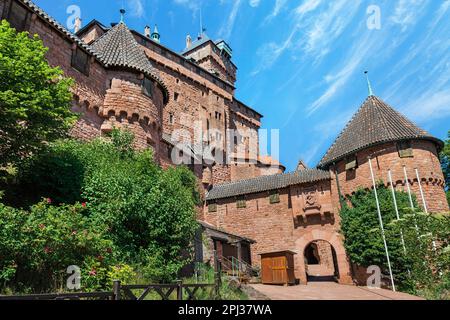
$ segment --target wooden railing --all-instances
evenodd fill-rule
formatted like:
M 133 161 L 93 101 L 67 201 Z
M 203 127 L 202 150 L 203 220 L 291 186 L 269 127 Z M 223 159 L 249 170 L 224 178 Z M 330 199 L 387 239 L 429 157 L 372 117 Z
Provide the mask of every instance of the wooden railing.
M 202 291 L 207 294 L 207 299 L 212 300 L 220 297 L 219 289 L 220 283 L 217 279 L 214 284 L 190 284 L 179 281 L 174 284 L 159 284 L 137 285 L 122 285 L 120 281 L 114 281 L 113 286 L 113 291 L 109 292 L 74 293 L 62 293 L 40 294 L 25 295 L 5 296 L 0 296 L 0 301 L 3 300 L 144 300 L 149 297 L 149 293 L 154 293 L 155 296 L 163 300 L 196 300 L 196 294 Z

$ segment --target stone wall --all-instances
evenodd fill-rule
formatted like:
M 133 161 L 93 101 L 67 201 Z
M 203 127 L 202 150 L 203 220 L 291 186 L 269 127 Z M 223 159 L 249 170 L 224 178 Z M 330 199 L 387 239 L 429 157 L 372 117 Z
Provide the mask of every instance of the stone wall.
M 269 191 L 245 196 L 246 202 L 246 208 L 237 208 L 237 200 L 242 198 L 217 199 L 217 212 L 209 212 L 206 206 L 204 215 L 205 221 L 225 230 L 257 241 L 251 247 L 253 265 L 260 266 L 260 254 L 288 250 L 296 252 L 295 259 L 295 275 L 303 283 L 307 282 L 304 259 L 304 250 L 312 241 L 319 240 L 328 241 L 336 251 L 341 276 L 340 281 L 344 283 L 351 283 L 350 271 L 341 236 L 339 232 L 339 220 L 332 204 L 330 181 L 323 181 L 314 185 L 317 194 L 315 195 L 316 203 L 321 209 L 317 212 L 308 212 L 307 221 L 299 220 L 296 213 L 304 207 L 300 193 L 297 200 L 297 190 L 311 189 L 313 185 L 297 186 L 280 190 L 280 202 L 270 204 Z
M 360 187 L 368 188 L 372 188 L 372 182 L 369 164 L 367 159 L 369 155 L 373 155 L 372 164 L 376 181 L 382 180 L 388 186 L 388 170 L 391 170 L 395 189 L 401 191 L 406 191 L 407 187 L 405 181 L 403 166 L 406 166 L 408 178 L 412 190 L 416 196 L 419 204 L 423 207 L 417 179 L 415 169 L 418 169 L 423 190 L 429 212 L 437 212 L 448 211 L 449 209 L 444 190 L 444 179 L 437 151 L 436 146 L 433 142 L 422 140 L 412 141 L 413 157 L 405 158 L 400 158 L 397 149 L 396 143 L 388 143 L 363 150 L 357 153 L 357 158 L 358 166 L 356 170 L 349 171 L 345 171 L 345 161 L 341 161 L 336 165 L 342 194 L 346 196 L 350 195 Z

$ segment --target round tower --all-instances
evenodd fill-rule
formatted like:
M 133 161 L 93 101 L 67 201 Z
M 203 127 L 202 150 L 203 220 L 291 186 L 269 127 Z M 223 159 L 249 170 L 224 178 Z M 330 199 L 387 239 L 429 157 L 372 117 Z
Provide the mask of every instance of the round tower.
M 162 114 L 163 108 L 168 99 L 168 92 L 166 87 L 151 64 L 149 59 L 136 41 L 131 32 L 124 23 L 120 22 L 105 34 L 92 44 L 92 48 L 100 55 L 107 70 L 107 88 L 101 114 L 105 119 L 101 127 L 102 133 L 107 133 L 115 127 L 120 128 L 127 128 L 135 134 L 135 146 L 140 149 L 152 148 L 157 156 L 162 135 Z
M 370 95 L 344 129 L 319 163 L 319 168 L 328 169 L 332 172 L 332 177 L 338 177 L 333 182 L 335 190 L 343 196 L 351 195 L 359 188 L 372 188 L 372 183 L 369 159 L 371 160 L 374 175 L 376 180 L 390 186 L 391 180 L 388 173 L 391 174 L 393 184 L 396 190 L 408 192 L 408 187 L 415 195 L 418 203 L 422 209 L 431 212 L 441 212 L 449 210 L 444 188 L 445 182 L 439 159 L 439 153 L 443 146 L 443 142 L 418 127 L 404 116 L 395 110 L 373 94 L 369 85 Z

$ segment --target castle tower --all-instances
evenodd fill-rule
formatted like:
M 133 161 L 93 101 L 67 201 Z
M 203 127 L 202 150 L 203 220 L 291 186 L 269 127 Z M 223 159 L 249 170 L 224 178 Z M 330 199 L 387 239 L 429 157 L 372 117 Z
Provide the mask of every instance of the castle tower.
M 382 181 L 385 185 L 389 185 L 388 173 L 390 169 L 392 174 L 394 187 L 400 191 L 406 191 L 409 184 L 422 208 L 426 207 L 431 212 L 440 212 L 449 210 L 444 189 L 444 178 L 439 159 L 439 153 L 443 146 L 443 142 L 417 126 L 393 108 L 374 95 L 369 82 L 369 96 L 357 112 L 339 135 L 320 162 L 318 168 L 329 169 L 333 177 L 338 176 L 338 183 L 334 182 L 334 187 L 344 196 L 350 195 L 360 187 L 371 188 L 372 184 L 368 158 L 372 159 L 376 180 Z M 421 186 L 424 196 L 420 191 Z
M 156 42 L 159 43 L 160 43 L 160 36 L 157 25 L 156 24 L 153 32 L 151 35 L 151 39 Z

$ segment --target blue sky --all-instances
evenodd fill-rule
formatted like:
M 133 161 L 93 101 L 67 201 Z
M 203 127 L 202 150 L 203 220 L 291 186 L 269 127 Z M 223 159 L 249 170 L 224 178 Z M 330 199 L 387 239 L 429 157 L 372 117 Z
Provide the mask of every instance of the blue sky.
M 200 7 L 207 34 L 212 38 L 222 38 L 228 41 L 234 52 L 233 60 L 239 69 L 236 96 L 263 114 L 263 128 L 280 130 L 280 159 L 291 171 L 301 158 L 314 167 L 368 94 L 363 71 L 369 70 L 375 94 L 406 115 L 420 126 L 443 140 L 450 129 L 450 0 L 229 0 L 62 0 L 34 0 L 37 4 L 64 24 L 69 15 L 66 10 L 69 5 L 79 5 L 84 24 L 94 18 L 108 25 L 119 20 L 119 10 L 123 2 L 127 10 L 126 23 L 131 28 L 142 31 L 146 24 L 158 26 L 163 44 L 177 51 L 184 49 L 186 34 L 196 37 L 200 28 Z M 369 5 L 376 5 L 380 10 L 381 24 L 379 29 L 368 29 L 367 20 L 374 17 Z

